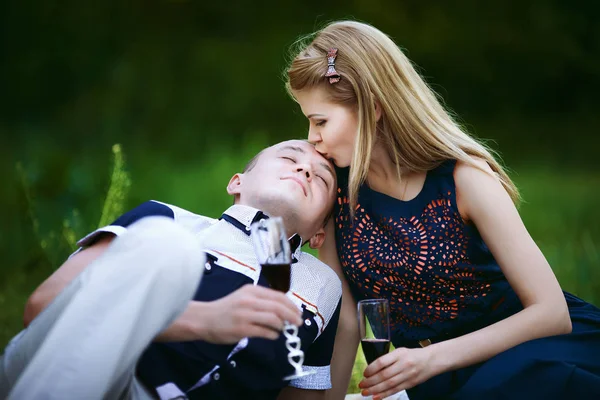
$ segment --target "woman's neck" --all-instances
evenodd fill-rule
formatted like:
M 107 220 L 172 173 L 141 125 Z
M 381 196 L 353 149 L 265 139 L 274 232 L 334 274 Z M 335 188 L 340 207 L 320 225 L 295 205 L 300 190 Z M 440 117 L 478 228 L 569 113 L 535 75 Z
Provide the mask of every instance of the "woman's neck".
M 367 179 L 370 183 L 371 181 L 380 183 L 385 182 L 391 183 L 399 181 L 397 166 L 391 158 L 387 150 L 380 144 L 376 144 L 373 149 Z

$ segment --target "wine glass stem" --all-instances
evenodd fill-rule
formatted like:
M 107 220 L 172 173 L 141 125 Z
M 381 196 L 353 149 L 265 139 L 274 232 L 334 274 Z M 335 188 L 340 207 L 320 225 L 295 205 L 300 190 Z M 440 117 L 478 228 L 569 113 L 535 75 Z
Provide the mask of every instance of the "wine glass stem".
M 285 320 L 284 327 L 284 334 L 286 338 L 286 347 L 288 350 L 288 361 L 294 368 L 298 372 L 302 371 L 302 367 L 304 358 L 304 354 L 301 348 L 301 341 L 298 335 L 298 328 Z

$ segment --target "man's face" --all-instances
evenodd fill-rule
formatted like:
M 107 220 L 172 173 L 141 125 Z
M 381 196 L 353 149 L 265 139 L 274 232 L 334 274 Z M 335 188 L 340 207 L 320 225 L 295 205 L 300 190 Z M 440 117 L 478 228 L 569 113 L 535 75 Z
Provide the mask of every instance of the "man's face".
M 333 165 L 315 150 L 314 146 L 304 141 L 293 140 L 280 143 L 264 150 L 260 155 L 253 168 L 246 172 L 233 177 L 228 187 L 228 192 L 237 196 L 237 203 L 258 208 L 270 215 L 283 217 L 289 233 L 298 233 L 306 240 L 312 237 L 323 225 L 324 219 L 332 207 L 337 187 Z

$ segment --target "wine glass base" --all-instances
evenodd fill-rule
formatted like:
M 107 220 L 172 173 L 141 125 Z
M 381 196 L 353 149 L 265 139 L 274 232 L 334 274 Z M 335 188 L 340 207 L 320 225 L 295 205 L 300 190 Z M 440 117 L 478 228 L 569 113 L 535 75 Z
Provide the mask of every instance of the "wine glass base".
M 296 379 L 316 373 L 316 371 L 312 370 L 305 370 L 298 372 L 288 376 L 284 377 L 283 380 L 292 380 Z

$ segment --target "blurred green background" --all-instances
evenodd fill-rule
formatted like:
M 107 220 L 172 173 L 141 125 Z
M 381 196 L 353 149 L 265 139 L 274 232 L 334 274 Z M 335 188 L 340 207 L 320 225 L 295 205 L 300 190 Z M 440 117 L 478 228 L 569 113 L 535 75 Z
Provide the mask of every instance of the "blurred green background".
M 392 36 L 418 66 L 425 77 L 474 135 L 491 140 L 492 147 L 500 151 L 524 197 L 521 213 L 531 233 L 550 262 L 563 288 L 600 305 L 600 178 L 598 94 L 600 87 L 600 3 L 594 1 L 538 0 L 441 1 L 393 0 L 318 1 L 286 2 L 123 1 L 107 0 L 103 2 L 8 0 L 0 2 L 0 166 L 4 176 L 0 191 L 0 253 L 4 257 L 0 274 L 0 349 L 20 329 L 23 305 L 30 292 L 65 259 L 72 249 L 73 239 L 95 228 L 102 219 L 149 199 L 157 199 L 215 217 L 232 202 L 224 190 L 229 178 L 258 150 L 279 140 L 305 137 L 307 124 L 296 104 L 285 93 L 281 74 L 286 64 L 287 49 L 299 35 L 311 32 L 334 19 L 353 18 L 368 22 Z M 107 194 L 116 208 L 104 209 Z M 123 152 L 113 155 L 113 145 L 119 143 Z

